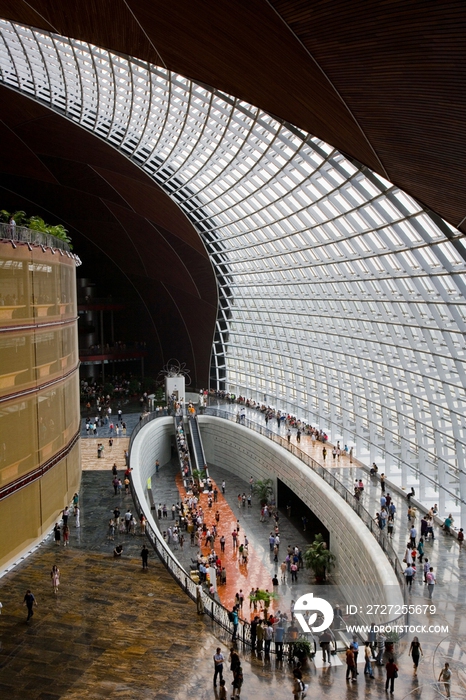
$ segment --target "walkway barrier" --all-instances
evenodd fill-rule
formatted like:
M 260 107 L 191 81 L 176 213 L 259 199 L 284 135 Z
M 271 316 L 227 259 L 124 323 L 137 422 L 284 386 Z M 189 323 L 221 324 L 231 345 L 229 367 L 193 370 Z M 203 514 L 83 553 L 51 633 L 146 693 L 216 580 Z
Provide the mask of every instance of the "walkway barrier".
M 385 554 L 395 573 L 402 592 L 404 604 L 408 605 L 409 598 L 403 566 L 393 546 L 385 532 L 381 530 L 371 515 L 333 473 L 319 464 L 311 457 L 295 445 L 263 425 L 255 421 L 243 417 L 240 424 L 278 444 L 296 457 L 310 468 L 324 480 L 355 511 L 374 537 Z M 236 413 L 214 407 L 207 407 L 205 414 L 237 423 Z M 409 613 L 407 612 L 393 620 L 384 622 L 385 625 L 409 625 Z
M 70 249 L 68 244 L 55 236 L 30 229 L 23 226 L 0 223 L 0 239 L 16 242 L 47 247 L 55 249 L 60 249 L 69 253 Z
M 193 601 L 197 599 L 197 588 L 189 573 L 181 565 L 165 541 L 161 532 L 156 525 L 147 502 L 141 503 L 134 485 L 134 478 L 131 478 L 131 490 L 134 503 L 139 516 L 144 513 L 146 520 L 146 534 L 159 558 L 169 572 Z M 288 445 L 287 441 L 247 419 L 243 425 L 275 441 L 287 449 L 313 469 L 333 487 L 342 498 L 354 508 L 351 494 L 337 479 L 294 445 Z M 205 613 L 223 630 L 230 636 L 234 630 L 229 618 L 229 611 L 220 603 L 210 597 L 204 590 L 202 596 Z M 405 603 L 408 598 L 405 581 L 401 565 L 393 548 L 388 541 L 387 550 L 383 547 L 393 567 L 398 566 L 397 577 L 401 584 Z M 149 414 L 138 422 L 132 433 L 129 445 L 129 463 L 131 466 L 131 454 L 135 439 L 142 429 L 158 417 L 157 414 Z M 247 647 L 251 647 L 250 624 L 246 621 L 240 621 L 237 641 Z M 236 417 L 226 411 L 222 411 L 218 409 L 208 408 L 206 414 L 236 421 Z M 407 612 L 394 620 L 383 623 L 387 625 L 408 625 L 409 616 Z M 364 522 L 374 524 L 367 511 L 358 504 L 356 511 L 360 517 L 365 514 Z M 284 654 L 292 652 L 291 644 L 285 641 Z M 375 528 L 370 531 L 376 536 Z M 275 653 L 273 645 L 271 651 Z
M 145 532 L 155 551 L 166 568 L 186 593 L 193 601 L 197 600 L 197 588 L 189 573 L 181 565 L 170 548 L 169 548 L 155 522 L 148 503 L 140 501 L 134 485 L 134 476 L 130 484 L 132 496 L 138 515 L 144 514 L 146 518 Z M 220 603 L 210 597 L 207 593 L 203 591 L 202 596 L 205 613 L 231 637 L 233 630 L 233 626 L 229 619 L 229 611 Z M 129 463 L 131 466 L 131 454 L 135 439 L 142 429 L 152 421 L 159 417 L 155 414 L 150 414 L 140 420 L 132 432 L 128 449 L 129 455 Z M 240 621 L 238 632 L 238 641 L 245 646 L 251 646 L 250 635 L 250 624 L 246 621 Z

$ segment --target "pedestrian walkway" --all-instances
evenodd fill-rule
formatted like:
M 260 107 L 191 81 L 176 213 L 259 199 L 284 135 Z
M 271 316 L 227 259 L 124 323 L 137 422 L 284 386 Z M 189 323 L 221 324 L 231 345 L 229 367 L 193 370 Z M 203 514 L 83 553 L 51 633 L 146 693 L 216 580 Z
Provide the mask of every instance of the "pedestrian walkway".
M 322 443 L 313 440 L 308 436 L 303 435 L 299 444 L 296 443 L 296 432 L 292 430 L 291 443 L 310 456 L 319 465 L 331 471 L 352 494 L 356 480 L 363 479 L 364 489 L 360 502 L 365 509 L 375 517 L 376 512 L 380 512 L 380 498 L 382 494 L 379 477 L 370 477 L 367 467 L 355 459 L 351 462 L 349 456 L 342 456 L 339 461 L 331 458 L 331 450 L 327 444 L 327 460 L 322 459 Z M 466 550 L 461 552 L 457 540 L 443 533 L 439 527 L 435 527 L 435 541 L 430 540 L 425 543 L 425 555 L 433 565 L 437 578 L 435 596 L 445 604 L 452 596 L 459 600 L 466 601 L 466 592 L 462 580 L 462 571 L 466 563 Z M 409 539 L 409 523 L 407 517 L 407 499 L 396 490 L 390 488 L 390 484 L 386 482 L 386 493 L 390 493 L 397 508 L 393 538 L 391 542 L 401 563 L 403 559 Z M 237 405 L 211 399 L 209 405 L 234 415 L 239 411 Z M 258 426 L 265 427 L 265 422 L 261 411 L 245 408 L 246 419 L 255 422 Z M 427 595 L 421 576 L 416 576 L 412 594 L 424 600 Z M 267 427 L 272 433 L 278 433 L 285 437 L 286 431 L 284 427 L 277 431 L 277 424 L 275 420 L 270 420 Z M 420 532 L 420 518 L 425 511 L 418 507 L 416 526 Z
M 227 655 L 224 635 L 211 621 L 197 617 L 195 604 L 186 597 L 151 551 L 148 572 L 142 572 L 140 550 L 144 539 L 139 535 L 123 535 L 114 541 L 108 541 L 108 520 L 116 504 L 122 509 L 132 506 L 131 497 L 114 496 L 111 481 L 111 465 L 116 461 L 122 478 L 124 463 L 122 440 L 119 453 L 106 451 L 103 458 L 97 460 L 93 440 L 82 440 L 84 473 L 80 492 L 81 528 L 76 528 L 72 517 L 70 548 L 57 547 L 50 537 L 39 549 L 0 580 L 0 599 L 3 605 L 0 621 L 0 696 L 13 700 L 99 700 L 112 697 L 128 700 L 185 700 L 189 697 L 212 700 L 216 697 L 212 687 L 213 665 L 212 657 L 218 644 Z M 439 595 L 438 610 L 427 623 L 450 624 L 450 634 L 419 634 L 424 653 L 418 677 L 413 676 L 412 663 L 407 654 L 412 633 L 399 642 L 397 653 L 400 676 L 395 683 L 395 697 L 422 696 L 423 700 L 441 699 L 436 680 L 445 661 L 449 661 L 453 670 L 452 697 L 464 697 L 463 682 L 465 668 L 464 589 L 446 590 L 448 582 L 444 580 Z M 375 668 L 375 681 L 359 675 L 357 683 L 347 687 L 344 667 L 321 665 L 318 660 L 304 668 L 304 681 L 310 684 L 308 697 L 324 693 L 327 700 L 339 700 L 342 696 L 384 698 L 384 668 Z M 287 663 L 277 664 L 273 656 L 269 659 L 241 653 L 244 672 L 243 700 L 281 700 L 292 697 L 290 668 Z M 31 588 L 39 604 L 31 621 L 26 624 L 26 609 L 22 603 L 27 588 Z M 243 528 L 260 533 L 261 522 L 247 512 L 239 517 Z M 58 597 L 53 594 L 50 571 L 55 562 L 61 570 L 61 577 Z M 124 549 L 122 559 L 113 559 L 113 546 L 121 541 Z M 225 676 L 230 691 L 231 676 L 226 663 Z M 214 479 L 221 480 L 221 473 L 213 468 Z M 462 554 L 459 560 L 458 576 L 463 570 Z M 227 499 L 229 483 L 234 484 L 231 474 L 227 479 Z M 413 594 L 413 603 L 418 601 L 417 593 Z

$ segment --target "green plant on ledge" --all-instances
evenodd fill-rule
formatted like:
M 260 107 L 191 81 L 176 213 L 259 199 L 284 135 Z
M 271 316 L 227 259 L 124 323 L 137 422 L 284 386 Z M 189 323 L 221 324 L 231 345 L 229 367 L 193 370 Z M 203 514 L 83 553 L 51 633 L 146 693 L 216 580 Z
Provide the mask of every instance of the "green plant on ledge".
M 319 533 L 315 538 L 312 544 L 308 546 L 303 556 L 305 567 L 313 570 L 315 577 L 317 581 L 323 581 L 334 566 L 336 558 L 328 549 L 327 545 L 323 538 L 322 534 Z
M 12 216 L 17 226 L 22 226 L 27 228 L 47 235 L 51 235 L 60 240 L 68 244 L 69 248 L 72 249 L 71 240 L 65 227 L 61 224 L 53 225 L 49 225 L 40 216 L 32 216 L 28 218 L 24 211 L 17 211 L 12 214 L 5 210 L 0 210 L 0 220 L 7 224 Z

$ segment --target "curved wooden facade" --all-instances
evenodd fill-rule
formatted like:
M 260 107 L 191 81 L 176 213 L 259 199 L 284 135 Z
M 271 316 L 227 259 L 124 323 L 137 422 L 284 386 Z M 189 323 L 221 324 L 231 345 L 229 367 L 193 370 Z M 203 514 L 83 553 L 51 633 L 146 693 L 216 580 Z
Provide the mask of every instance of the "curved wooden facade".
M 466 11 L 464 3 L 454 0 L 438 3 L 408 3 L 398 0 L 383 3 L 316 0 L 250 0 L 234 4 L 218 1 L 165 3 L 160 0 L 68 0 L 35 0 L 29 4 L 0 0 L 0 16 L 153 62 L 241 98 L 316 135 L 386 177 L 455 226 L 465 230 L 466 211 L 462 196 L 465 188 L 464 160 L 466 156 L 464 66 L 466 49 L 463 39 Z

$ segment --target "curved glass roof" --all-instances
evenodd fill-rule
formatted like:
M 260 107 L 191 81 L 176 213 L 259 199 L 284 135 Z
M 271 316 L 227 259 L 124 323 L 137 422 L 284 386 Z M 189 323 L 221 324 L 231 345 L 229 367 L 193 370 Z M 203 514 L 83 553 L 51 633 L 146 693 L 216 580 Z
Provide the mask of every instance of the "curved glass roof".
M 204 241 L 217 274 L 220 296 L 216 341 L 213 348 L 213 384 L 289 411 L 328 431 L 330 439 L 355 445 L 358 458 L 378 462 L 380 470 L 401 486 L 418 485 L 417 494 L 425 504 L 439 503 L 441 516 L 449 510 L 466 514 L 465 447 L 466 238 L 389 182 L 347 158 L 326 143 L 242 101 L 154 65 L 111 53 L 98 47 L 1 20 L 0 65 L 2 83 L 43 103 L 111 144 L 147 172 L 186 213 Z

